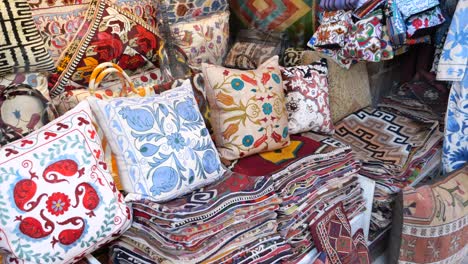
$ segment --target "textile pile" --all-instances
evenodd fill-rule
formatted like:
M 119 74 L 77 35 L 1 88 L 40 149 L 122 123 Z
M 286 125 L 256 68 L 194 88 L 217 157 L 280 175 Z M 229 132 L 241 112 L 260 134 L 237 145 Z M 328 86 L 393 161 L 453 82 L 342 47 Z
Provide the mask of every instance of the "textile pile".
M 362 195 L 362 190 L 357 180 L 356 173 L 359 169 L 359 161 L 355 159 L 350 147 L 346 146 L 328 137 L 321 138 L 317 134 L 308 133 L 301 136 L 291 136 L 291 143 L 289 147 L 276 151 L 268 152 L 244 158 L 235 165 L 233 170 L 238 171 L 270 175 L 274 181 L 274 186 L 282 201 L 279 205 L 278 214 L 278 231 L 287 242 L 292 246 L 294 254 L 287 261 L 293 263 L 300 260 L 314 248 L 312 236 L 308 227 L 329 208 L 339 202 L 343 202 L 347 217 L 351 220 L 360 213 L 365 210 L 364 199 Z
M 391 204 L 396 193 L 416 179 L 424 165 L 436 155 L 441 146 L 442 135 L 439 131 L 439 125 L 438 121 L 426 119 L 422 117 L 411 118 L 399 113 L 399 111 L 391 111 L 382 108 L 374 109 L 366 108 L 347 117 L 337 124 L 335 138 L 352 146 L 358 157 L 362 162 L 361 174 L 372 179 L 376 180 L 376 188 L 374 196 L 374 205 L 371 222 L 371 229 L 376 237 L 379 230 L 385 229 L 391 222 Z
M 134 221 L 131 228 L 123 234 L 118 243 L 113 246 L 113 258 L 130 258 L 138 256 L 159 263 L 228 263 L 244 261 L 251 263 L 274 263 L 291 255 L 290 247 L 277 232 L 277 212 L 282 200 L 275 192 L 273 182 L 267 177 L 248 177 L 242 174 L 229 172 L 222 181 L 198 190 L 187 196 L 165 203 L 155 203 L 148 200 L 141 200 L 132 202 Z M 138 254 L 133 248 L 139 249 Z

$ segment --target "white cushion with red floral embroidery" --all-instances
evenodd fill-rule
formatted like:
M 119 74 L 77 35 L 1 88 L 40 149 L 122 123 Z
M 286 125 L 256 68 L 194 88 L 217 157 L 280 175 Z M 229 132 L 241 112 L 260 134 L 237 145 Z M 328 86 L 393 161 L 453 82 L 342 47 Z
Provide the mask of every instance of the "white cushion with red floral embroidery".
M 92 123 L 91 111 L 87 102 L 82 102 L 64 115 L 24 138 L 9 144 L 0 149 L 0 251 L 7 251 L 4 262 L 11 263 L 69 263 L 77 260 L 113 239 L 128 228 L 131 222 L 130 210 L 124 203 L 122 195 L 118 192 L 102 158 L 101 142 Z

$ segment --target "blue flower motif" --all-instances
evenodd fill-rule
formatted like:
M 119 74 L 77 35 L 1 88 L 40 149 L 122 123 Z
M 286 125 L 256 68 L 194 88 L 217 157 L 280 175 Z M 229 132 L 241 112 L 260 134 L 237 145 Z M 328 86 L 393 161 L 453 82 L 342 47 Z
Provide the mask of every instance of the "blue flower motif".
M 186 146 L 185 140 L 180 133 L 177 132 L 167 136 L 167 141 L 169 145 L 170 146 L 177 151 L 179 151 Z
M 231 86 L 237 91 L 239 91 L 243 89 L 244 87 L 244 83 L 241 79 L 237 78 L 236 78 L 231 81 Z
M 130 108 L 126 106 L 119 111 L 119 113 L 122 117 L 122 118 L 126 120 L 128 125 L 133 129 L 137 131 L 142 132 L 150 130 L 153 126 L 154 124 L 154 120 L 153 116 L 151 112 L 145 109 L 130 109 Z
M 455 170 L 456 169 L 463 167 L 461 166 L 467 162 L 468 162 L 468 149 L 467 147 L 464 147 L 460 148 L 451 152 L 449 157 L 449 161 L 452 163 L 452 167 L 453 165 Z
M 203 167 L 206 172 L 211 174 L 212 173 L 216 171 L 219 167 L 220 164 L 218 162 L 217 157 L 214 151 L 212 150 L 207 150 L 203 155 L 202 161 Z
M 15 118 L 19 120 L 21 117 L 21 112 L 19 110 L 15 110 L 13 113 L 13 114 L 15 117 Z
M 275 82 L 279 84 L 281 81 L 280 77 L 276 74 L 272 74 L 272 78 Z
M 175 109 L 178 115 L 182 117 L 184 119 L 188 121 L 194 121 L 198 120 L 199 116 L 199 113 L 195 108 L 192 101 L 185 101 L 178 104 L 177 105 Z
M 266 115 L 270 115 L 272 112 L 272 105 L 269 103 L 264 103 L 262 107 L 263 113 Z
M 253 144 L 254 140 L 253 136 L 249 135 L 248 135 L 244 136 L 244 137 L 242 141 L 242 143 L 245 147 L 249 147 Z
M 154 172 L 153 171 L 152 178 L 153 185 L 150 189 L 151 192 L 153 196 L 155 196 L 159 195 L 164 192 L 169 192 L 173 190 L 176 186 L 178 181 L 178 175 L 175 169 L 174 169 L 170 167 L 165 166 L 157 168 Z

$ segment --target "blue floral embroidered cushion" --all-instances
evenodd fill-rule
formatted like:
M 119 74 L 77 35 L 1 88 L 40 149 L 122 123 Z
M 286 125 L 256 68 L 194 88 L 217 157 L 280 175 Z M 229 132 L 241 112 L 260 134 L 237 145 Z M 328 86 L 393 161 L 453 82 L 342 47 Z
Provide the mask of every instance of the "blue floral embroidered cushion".
M 103 160 L 101 141 L 92 123 L 91 111 L 87 102 L 82 102 L 76 107 L 38 130 L 19 140 L 8 144 L 0 149 L 0 252 L 6 252 L 5 263 L 72 263 L 112 240 L 127 229 L 131 222 L 130 209 L 125 205 L 123 196 L 116 189 L 107 165 Z
M 221 66 L 202 63 L 202 69 L 205 80 L 207 97 L 210 107 L 210 120 L 214 133 L 214 137 L 221 157 L 227 160 L 234 160 L 257 153 L 274 150 L 288 146 L 290 142 L 288 127 L 288 116 L 282 78 L 278 62 L 278 56 L 273 56 L 255 70 L 245 70 L 229 69 Z
M 214 144 L 206 127 L 202 116 L 198 109 L 189 79 L 182 86 L 162 93 L 158 96 L 138 98 L 118 98 L 108 101 L 102 101 L 95 98 L 88 98 L 99 124 L 103 130 L 116 157 L 122 184 L 125 191 L 129 193 L 126 197 L 127 201 L 144 198 L 159 202 L 173 199 L 209 184 L 221 177 L 224 171 Z

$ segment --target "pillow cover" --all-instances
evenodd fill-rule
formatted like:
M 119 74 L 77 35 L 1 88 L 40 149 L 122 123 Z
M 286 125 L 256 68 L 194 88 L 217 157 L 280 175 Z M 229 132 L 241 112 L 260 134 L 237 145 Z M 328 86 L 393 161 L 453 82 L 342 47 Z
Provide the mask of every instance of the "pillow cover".
M 74 262 L 108 242 L 127 229 L 131 222 L 130 209 L 124 204 L 122 195 L 114 188 L 112 178 L 106 169 L 107 165 L 101 159 L 101 143 L 92 124 L 92 116 L 87 102 L 83 102 L 68 113 L 22 139 L 0 148 L 0 182 L 4 188 L 0 193 L 0 251 L 6 251 L 8 260 L 23 263 L 67 263 Z
M 117 64 L 126 71 L 129 75 L 133 75 L 160 67 L 160 55 L 163 42 L 156 28 L 151 26 L 134 14 L 125 11 L 107 0 L 93 0 L 90 4 L 85 16 L 84 21 L 69 46 L 62 54 L 57 65 L 57 72 L 51 75 L 49 79 L 51 86 L 51 95 L 54 97 L 64 91 L 67 86 L 71 88 L 82 88 L 88 86 L 91 73 L 97 65 L 103 62 L 112 62 Z
M 35 26 L 27 0 L 1 0 L 0 3 L 0 30 L 0 76 L 15 72 L 26 72 L 51 71 L 55 68 L 52 60 L 44 45 L 44 43 L 40 33 Z
M 341 51 L 343 57 L 350 59 L 362 60 L 374 62 L 380 62 L 382 53 L 381 49 L 382 29 L 382 24 L 381 22 L 383 15 L 381 10 L 377 10 L 369 15 L 368 17 L 350 25 L 349 32 L 343 48 Z
M 439 5 L 440 4 L 439 0 L 395 0 L 398 8 L 403 16 L 405 20 L 409 18 L 411 16 L 425 11 Z
M 55 63 L 58 61 L 62 53 L 70 44 L 80 28 L 84 20 L 86 12 L 89 6 L 90 0 L 86 0 L 50 1 L 42 1 L 28 0 L 32 10 L 32 16 L 36 24 L 44 39 L 45 45 Z M 155 1 L 149 0 L 142 0 L 138 1 L 132 0 L 111 0 L 115 3 L 123 10 L 134 14 L 141 18 L 147 23 L 152 26 L 156 26 L 156 12 Z
M 227 0 L 213 0 L 209 1 L 191 0 L 186 0 L 182 1 L 178 0 L 158 0 L 167 6 L 165 14 L 166 14 L 169 23 L 175 23 L 190 20 L 196 17 L 206 16 L 211 14 L 217 12 L 225 11 L 229 9 L 229 4 Z
M 332 62 L 328 62 L 328 84 L 330 109 L 333 123 L 335 123 L 354 112 L 371 105 L 371 96 L 369 80 L 366 64 L 362 62 L 355 64 L 350 70 L 343 70 L 340 66 Z M 313 51 L 305 51 L 302 58 L 303 63 L 305 66 L 323 58 L 328 58 L 319 52 Z
M 289 133 L 294 134 L 311 131 L 328 134 L 334 134 L 334 127 L 331 119 L 331 115 L 329 105 L 328 87 L 327 76 L 328 72 L 326 58 L 308 65 L 284 68 L 281 69 L 286 97 L 286 108 L 288 112 L 289 122 Z
M 0 76 L 0 90 L 4 89 L 9 86 L 14 85 L 25 84 L 30 86 L 41 92 L 44 97 L 48 100 L 51 100 L 49 93 L 47 79 L 47 75 L 44 73 L 30 72 L 32 73 L 21 73 L 9 74 L 4 76 Z
M 216 64 L 220 65 L 227 51 L 229 36 L 229 17 L 230 13 L 228 11 L 219 13 L 197 20 L 189 22 L 181 22 L 171 25 L 171 32 L 176 44 L 188 55 L 188 61 L 189 65 L 196 69 L 200 68 L 202 62 Z
M 207 99 L 210 106 L 210 119 L 214 134 L 214 138 L 221 157 L 227 160 L 234 160 L 257 153 L 281 148 L 289 145 L 288 121 L 281 73 L 278 62 L 278 56 L 274 56 L 266 61 L 255 70 L 242 70 L 230 69 L 215 65 L 202 64 L 203 75 L 205 79 Z
M 412 37 L 416 32 L 421 30 L 426 29 L 437 26 L 445 22 L 445 19 L 443 15 L 440 7 L 436 7 L 432 9 L 412 16 L 406 21 L 407 33 L 408 37 Z
M 325 252 L 329 263 L 338 264 L 345 264 L 349 263 L 362 264 L 370 264 L 369 259 L 369 254 L 362 229 L 356 232 L 355 236 L 352 236 L 352 231 L 344 209 L 342 202 L 334 205 L 330 208 L 311 225 L 310 228 L 314 244 L 319 252 Z
M 119 173 L 124 190 L 130 193 L 125 197 L 129 201 L 144 198 L 159 202 L 169 200 L 180 196 L 211 183 L 221 177 L 223 172 L 218 154 L 206 128 L 202 117 L 197 108 L 190 82 L 187 80 L 184 86 L 164 92 L 157 96 L 138 98 L 118 98 L 108 101 L 102 101 L 92 97 L 88 99 L 98 121 L 117 159 Z
M 330 48 L 339 48 L 344 46 L 345 37 L 348 32 L 349 24 L 352 23 L 351 16 L 351 12 L 339 11 L 325 11 L 323 14 L 322 23 L 314 34 L 312 38 L 309 42 L 313 47 Z

